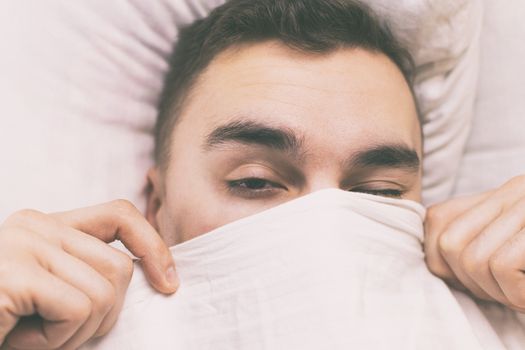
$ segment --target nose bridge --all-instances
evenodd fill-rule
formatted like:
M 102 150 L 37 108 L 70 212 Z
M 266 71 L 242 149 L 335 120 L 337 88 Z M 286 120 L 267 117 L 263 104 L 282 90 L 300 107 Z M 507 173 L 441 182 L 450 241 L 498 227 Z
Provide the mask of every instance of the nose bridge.
M 340 189 L 340 175 L 337 170 L 333 167 L 319 167 L 308 176 L 307 181 L 307 185 L 305 189 L 305 194 L 313 193 L 320 190 L 333 188 Z
M 341 185 L 345 166 L 344 162 L 346 154 L 344 151 L 344 145 L 339 144 L 334 138 L 327 142 L 326 138 L 317 134 L 309 138 L 310 148 L 308 154 L 308 161 L 304 166 L 305 183 L 304 194 L 315 192 L 320 190 L 333 188 L 336 189 L 341 189 Z

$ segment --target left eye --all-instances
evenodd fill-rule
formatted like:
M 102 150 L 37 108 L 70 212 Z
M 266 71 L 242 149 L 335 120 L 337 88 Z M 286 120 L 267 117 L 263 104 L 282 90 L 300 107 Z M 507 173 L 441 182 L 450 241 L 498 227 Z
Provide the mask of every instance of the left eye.
M 352 189 L 351 191 L 353 192 L 366 193 L 368 194 L 381 196 L 395 198 L 400 198 L 403 196 L 404 192 L 400 190 L 392 189 Z

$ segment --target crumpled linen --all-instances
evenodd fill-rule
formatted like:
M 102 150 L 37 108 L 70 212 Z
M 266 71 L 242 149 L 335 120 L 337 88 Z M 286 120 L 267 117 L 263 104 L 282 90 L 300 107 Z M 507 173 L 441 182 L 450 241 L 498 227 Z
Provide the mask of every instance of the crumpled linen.
M 424 208 L 415 202 L 329 189 L 314 193 L 227 225 L 171 248 L 181 280 L 181 287 L 175 295 L 164 296 L 152 290 L 137 264 L 120 318 L 110 334 L 86 344 L 82 349 L 251 349 L 505 349 L 506 345 L 478 306 L 464 294 L 451 291 L 446 285 L 427 270 L 422 249 Z

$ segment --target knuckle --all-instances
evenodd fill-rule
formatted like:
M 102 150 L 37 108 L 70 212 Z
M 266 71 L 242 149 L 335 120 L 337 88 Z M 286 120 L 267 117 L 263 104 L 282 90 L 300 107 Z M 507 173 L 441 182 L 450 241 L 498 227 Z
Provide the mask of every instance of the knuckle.
M 0 248 L 2 248 L 2 256 L 4 251 L 7 252 L 12 252 L 13 249 L 21 244 L 27 243 L 30 240 L 26 238 L 25 234 L 29 234 L 25 230 L 19 227 L 11 227 L 9 228 L 4 228 L 0 229 L 0 238 L 1 240 L 0 244 Z M 0 262 L 0 274 L 2 271 L 2 265 L 10 262 L 3 256 Z
M 19 210 L 8 216 L 4 223 L 4 224 L 9 225 L 20 225 L 30 221 L 33 221 L 41 218 L 44 214 L 36 210 L 30 209 L 21 209 L 23 210 Z
M 444 222 L 447 218 L 447 211 L 445 210 L 446 206 L 446 204 L 439 204 L 431 207 L 427 209 L 427 213 L 426 215 L 427 221 L 429 221 L 433 223 L 440 223 Z
M 12 275 L 13 267 L 15 266 L 11 266 L 11 261 L 2 259 L 0 262 L 0 281 L 2 286 L 9 286 L 13 287 L 12 281 L 8 281 Z
M 121 214 L 126 215 L 134 214 L 138 211 L 136 207 L 130 201 L 123 199 L 118 199 L 111 202 L 111 205 L 118 210 Z
M 498 274 L 505 271 L 508 267 L 507 268 L 507 263 L 502 255 L 495 255 L 491 257 L 490 257 L 488 262 L 491 271 Z
M 469 256 L 465 256 L 463 253 L 459 259 L 459 265 L 463 271 L 470 275 L 476 274 L 476 267 L 479 266 L 476 261 Z
M 4 260 L 3 256 L 0 262 L 0 298 L 3 293 L 10 295 L 22 295 L 27 292 L 27 288 L 31 285 L 31 280 L 29 277 L 33 276 L 34 266 L 32 266 L 32 262 L 25 262 L 14 257 L 6 257 Z
M 85 299 L 74 304 L 69 307 L 69 312 L 70 320 L 74 322 L 83 323 L 91 314 L 93 309 L 93 305 L 90 299 L 86 297 Z
M 427 213 L 425 221 L 425 228 L 435 230 L 440 229 L 446 226 L 450 220 L 450 216 L 447 207 L 447 203 L 442 203 L 433 206 L 427 209 Z
M 447 268 L 440 263 L 428 263 L 428 267 L 430 271 L 431 272 L 435 275 L 442 278 L 449 278 L 451 277 L 448 268 Z
M 447 234 L 446 233 L 441 235 L 438 239 L 438 247 L 440 252 L 444 255 L 448 256 L 453 255 L 457 255 L 459 251 L 459 242 L 456 241 L 452 236 L 453 235 Z
M 488 259 L 480 254 L 475 248 L 467 248 L 461 255 L 459 261 L 460 261 L 460 265 L 465 272 L 472 276 L 478 276 L 483 271 L 483 267 L 486 263 Z
M 108 263 L 108 269 L 110 280 L 129 280 L 133 272 L 133 260 L 123 252 L 117 252 L 108 259 L 107 265 Z

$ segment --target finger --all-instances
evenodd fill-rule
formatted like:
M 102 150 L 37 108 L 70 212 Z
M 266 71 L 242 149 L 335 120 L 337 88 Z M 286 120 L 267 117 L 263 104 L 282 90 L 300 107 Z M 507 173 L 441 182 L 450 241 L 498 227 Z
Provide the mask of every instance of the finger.
M 107 242 L 121 240 L 131 253 L 140 259 L 148 279 L 154 288 L 164 293 L 174 293 L 178 287 L 179 282 L 175 272 L 175 267 L 172 256 L 168 248 L 156 231 L 130 202 L 120 200 L 96 206 L 54 214 L 53 215 L 65 224 Z
M 48 215 L 35 211 L 31 211 L 30 216 L 27 220 L 18 220 L 16 224 L 31 232 L 40 236 L 44 237 L 46 241 L 62 248 L 63 250 L 85 262 L 110 281 L 116 287 L 123 285 L 127 285 L 131 276 L 133 267 L 132 260 L 128 255 L 93 236 L 68 226 Z
M 499 249 L 513 236 L 525 227 L 525 199 L 521 199 L 512 207 L 503 213 L 494 221 L 479 235 L 471 242 L 465 253 L 465 258 L 469 260 L 469 267 L 467 271 L 469 274 L 485 292 L 498 301 L 505 304 L 509 302 L 492 273 L 488 263 L 492 255 Z
M 10 347 L 24 349 L 52 349 L 57 348 L 76 332 L 88 317 L 91 311 L 91 303 L 89 298 L 83 293 L 69 284 L 42 268 L 21 271 L 15 276 L 11 275 L 9 285 L 11 293 L 6 293 L 13 305 L 12 307 L 20 316 L 38 313 L 46 321 L 40 322 L 23 322 L 18 325 L 7 335 L 6 342 Z
M 490 258 L 490 268 L 492 273 L 509 302 L 507 305 L 522 312 L 525 312 L 525 277 L 524 273 L 525 265 L 525 254 L 522 253 L 525 251 L 525 228 L 511 238 Z
M 459 282 L 475 296 L 481 299 L 488 300 L 493 300 L 490 295 L 485 292 L 477 283 L 477 281 L 470 277 L 467 271 L 470 271 L 471 267 L 467 258 L 465 258 L 464 252 L 466 248 L 458 243 L 451 243 L 450 241 L 443 239 L 447 237 L 443 234 L 440 238 L 438 243 L 441 255 L 448 265 Z
M 127 289 L 131 279 L 133 271 L 133 260 L 126 254 L 89 235 L 71 228 L 61 231 L 63 236 L 62 244 L 64 251 L 78 258 L 93 268 L 99 275 L 107 280 L 111 283 L 115 296 L 112 307 L 102 321 L 94 334 L 98 335 L 102 335 L 109 331 L 116 321 L 122 307 Z
M 459 282 L 451 268 L 441 254 L 439 246 L 439 238 L 451 222 L 471 208 L 487 198 L 491 194 L 488 192 L 479 195 L 462 197 L 443 203 L 428 208 L 425 223 L 425 237 L 423 246 L 425 254 L 425 260 L 430 271 L 437 276 L 445 280 L 456 288 L 461 289 Z
M 489 300 L 494 299 L 478 284 L 478 280 L 470 277 L 468 271 L 474 271 L 480 267 L 473 263 L 466 248 L 480 233 L 486 229 L 489 224 L 493 221 L 510 206 L 512 206 L 521 199 L 524 191 L 523 186 L 516 186 L 522 183 L 515 179 L 513 179 L 496 191 L 489 192 L 487 197 L 471 209 L 462 214 L 453 221 L 439 238 L 438 244 L 442 256 L 458 279 L 478 297 Z
M 92 337 L 100 326 L 106 316 L 112 309 L 117 299 L 117 295 L 113 285 L 105 278 L 94 269 L 83 261 L 51 245 L 48 249 L 39 247 L 41 255 L 49 262 L 47 265 L 49 271 L 84 293 L 90 298 L 92 308 L 89 317 L 73 336 L 66 341 L 61 347 L 61 349 L 75 349 Z
M 469 289 L 478 297 L 483 299 L 492 300 L 492 297 L 488 294 L 478 285 L 476 280 L 472 279 L 466 271 L 470 271 L 476 267 L 471 264 L 468 258 L 468 254 L 464 254 L 465 250 L 474 238 L 478 235 L 493 221 L 500 215 L 506 206 L 518 200 L 514 195 L 509 194 L 510 188 L 504 187 L 497 191 L 484 194 L 484 198 L 477 204 L 455 218 L 447 227 L 438 239 L 438 247 L 441 255 L 455 275 L 458 280 Z
M 131 278 L 133 270 L 133 263 L 131 258 L 126 254 L 121 251 L 110 246 L 97 238 L 67 226 L 48 215 L 35 211 L 26 211 L 17 217 L 10 218 L 10 225 L 16 225 L 45 238 L 45 240 L 61 248 L 66 252 L 85 262 L 111 283 L 115 292 L 116 297 L 113 306 L 97 329 L 94 335 L 102 335 L 109 331 L 117 319 L 123 304 L 125 294 Z
M 108 332 L 115 323 L 122 308 L 126 292 L 130 282 L 133 271 L 133 261 L 128 255 L 94 238 L 89 236 L 97 242 L 88 241 L 82 244 L 81 239 L 77 239 L 79 244 L 75 244 L 75 238 L 66 239 L 68 243 L 64 245 L 64 250 L 85 262 L 98 272 L 100 277 L 107 279 L 111 285 L 113 289 L 114 296 L 111 307 L 102 321 L 98 324 L 98 328 L 89 336 L 95 335 L 99 336 Z M 93 254 L 96 250 L 97 254 Z M 84 234 L 80 231 L 79 234 Z M 104 247 L 99 247 L 100 244 Z
M 89 316 L 77 331 L 68 339 L 66 343 L 59 346 L 64 349 L 76 348 L 90 338 L 98 328 L 105 316 L 113 306 L 115 299 L 115 292 L 111 283 L 92 268 L 84 262 L 66 253 L 57 247 L 46 243 L 42 243 L 37 246 L 38 251 L 33 253 L 39 258 L 43 267 L 56 276 L 85 294 L 90 299 L 91 305 L 91 310 Z M 41 322 L 33 322 L 36 320 L 30 318 L 21 323 L 20 327 L 31 333 L 34 328 L 41 329 Z
M 12 311 L 17 309 L 13 301 L 3 294 L 2 293 L 0 304 L 0 349 L 2 349 L 1 345 L 3 344 L 6 337 L 9 332 L 14 328 L 17 323 L 19 319 L 19 315 Z M 2 290 L 0 287 L 0 293 Z
M 70 339 L 63 347 L 65 349 L 75 349 L 91 337 L 104 335 L 109 331 L 116 321 L 124 303 L 125 294 L 130 282 L 133 270 L 133 263 L 130 257 L 126 254 L 118 250 L 103 243 L 97 239 L 70 228 L 71 231 L 76 231 L 80 236 L 85 235 L 91 238 L 85 242 L 77 238 L 79 244 L 75 244 L 75 238 L 66 240 L 68 242 L 64 247 L 65 251 L 79 258 L 85 262 L 98 272 L 100 278 L 105 278 L 111 285 L 113 289 L 113 296 L 105 301 L 111 306 L 104 317 L 95 325 L 80 329 L 75 336 Z M 100 264 L 101 260 L 105 263 Z M 90 243 L 94 245 L 91 248 Z M 98 249 L 100 245 L 104 246 Z M 98 262 L 94 259 L 100 259 Z M 96 250 L 97 254 L 93 254 Z

